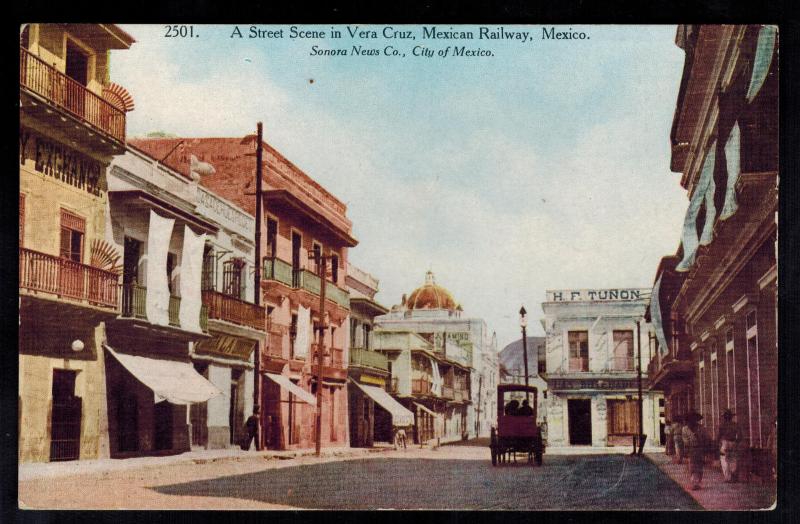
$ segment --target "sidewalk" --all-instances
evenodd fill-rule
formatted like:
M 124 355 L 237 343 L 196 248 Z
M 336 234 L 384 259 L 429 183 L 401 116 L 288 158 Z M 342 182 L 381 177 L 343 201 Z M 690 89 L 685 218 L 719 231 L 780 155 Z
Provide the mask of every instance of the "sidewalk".
M 314 450 L 281 450 L 243 451 L 237 448 L 211 450 L 196 450 L 174 455 L 140 457 L 121 459 L 102 459 L 38 463 L 25 463 L 18 466 L 18 482 L 46 478 L 55 478 L 76 475 L 94 474 L 145 468 L 154 468 L 180 464 L 201 464 L 249 460 L 260 458 L 267 460 L 285 460 L 301 457 L 314 457 Z M 331 448 L 322 448 L 321 458 L 342 457 L 357 457 L 394 449 L 388 446 L 377 446 L 372 448 L 351 448 L 347 447 Z
M 691 485 L 687 462 L 680 464 L 673 464 L 670 456 L 660 453 L 653 453 L 645 450 L 645 456 L 678 484 L 703 507 L 708 510 L 747 510 L 770 509 L 775 501 L 775 484 L 767 482 L 761 483 L 757 481 L 730 483 L 725 483 L 718 462 L 705 465 L 703 473 L 703 478 L 700 490 L 690 490 Z

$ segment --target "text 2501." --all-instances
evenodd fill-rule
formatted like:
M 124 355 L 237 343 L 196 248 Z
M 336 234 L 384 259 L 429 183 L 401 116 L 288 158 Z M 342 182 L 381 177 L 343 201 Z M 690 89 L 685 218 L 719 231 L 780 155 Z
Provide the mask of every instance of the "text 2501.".
M 164 36 L 168 38 L 181 38 L 194 37 L 198 36 L 194 30 L 194 27 L 191 25 L 166 25 L 165 28 L 166 32 Z

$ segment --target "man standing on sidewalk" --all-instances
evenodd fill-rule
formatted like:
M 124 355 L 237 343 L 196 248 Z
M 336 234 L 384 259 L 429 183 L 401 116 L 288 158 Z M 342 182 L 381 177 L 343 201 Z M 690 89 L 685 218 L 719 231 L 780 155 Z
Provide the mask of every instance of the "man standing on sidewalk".
M 700 489 L 700 485 L 703 477 L 703 470 L 705 457 L 709 441 L 707 433 L 702 426 L 698 423 L 703 417 L 699 413 L 691 412 L 685 416 L 685 425 L 682 431 L 683 442 L 689 459 L 689 470 L 691 478 L 691 489 L 694 490 Z
M 733 420 L 733 413 L 727 408 L 723 413 L 718 433 L 720 454 L 720 462 L 723 475 L 724 481 L 728 483 L 736 481 L 737 459 L 737 445 L 741 438 L 740 432 L 737 425 Z
M 683 425 L 683 418 L 680 414 L 673 417 L 672 430 L 672 437 L 674 441 L 675 451 L 674 462 L 681 464 L 685 453 L 682 433 Z
M 250 449 L 251 444 L 257 437 L 258 428 L 259 422 L 259 411 L 257 407 L 254 410 L 254 411 L 246 421 L 245 426 L 247 431 L 247 435 L 241 444 L 241 449 L 246 451 Z

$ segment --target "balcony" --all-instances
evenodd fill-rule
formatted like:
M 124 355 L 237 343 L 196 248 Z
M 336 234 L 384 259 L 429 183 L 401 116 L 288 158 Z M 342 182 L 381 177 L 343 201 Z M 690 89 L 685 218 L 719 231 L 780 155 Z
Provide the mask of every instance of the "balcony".
M 208 311 L 208 317 L 212 319 L 225 321 L 259 330 L 260 331 L 265 331 L 265 311 L 264 307 L 212 290 L 206 290 L 202 292 L 202 300 Z
M 412 379 L 412 394 L 425 395 L 432 395 L 432 382 L 427 379 L 422 378 L 420 379 Z
M 293 270 L 291 264 L 288 263 L 276 257 L 265 258 L 263 264 L 262 279 L 276 281 L 293 288 Z
M 19 287 L 27 290 L 52 294 L 59 297 L 115 310 L 118 305 L 118 274 L 59 257 L 20 247 L 19 260 Z
M 569 357 L 569 372 L 585 372 L 589 370 L 588 365 L 588 357 L 577 357 L 579 358 Z
M 307 269 L 294 269 L 292 265 L 276 257 L 264 258 L 262 274 L 262 279 L 266 281 L 275 281 L 295 289 L 302 289 L 318 297 L 321 293 L 321 281 L 319 276 Z M 327 280 L 325 284 L 326 299 L 346 309 L 350 309 L 349 293 Z
M 382 353 L 361 348 L 351 348 L 350 351 L 349 361 L 351 366 L 357 366 L 368 367 L 388 372 L 388 358 Z
M 68 113 L 75 118 L 120 143 L 125 143 L 126 116 L 124 111 L 111 104 L 98 95 L 90 91 L 83 85 L 62 73 L 25 49 L 20 47 L 20 87 L 41 97 L 51 104 Z
M 609 369 L 612 371 L 625 371 L 632 372 L 636 370 L 634 359 L 632 356 L 628 356 L 624 357 L 611 357 L 609 364 Z
M 451 386 L 444 385 L 442 388 L 442 398 L 450 400 L 452 400 L 455 398 L 454 393 L 454 388 Z
M 120 311 L 120 316 L 124 318 L 132 318 L 142 320 L 147 320 L 146 307 L 146 300 L 147 292 L 146 287 L 133 284 L 127 284 L 122 286 L 122 303 Z M 179 313 L 180 309 L 180 297 L 174 296 L 170 296 L 168 311 L 169 325 L 175 327 L 180 327 Z M 201 306 L 200 315 L 200 327 L 204 333 L 208 331 L 208 309 L 205 304 Z

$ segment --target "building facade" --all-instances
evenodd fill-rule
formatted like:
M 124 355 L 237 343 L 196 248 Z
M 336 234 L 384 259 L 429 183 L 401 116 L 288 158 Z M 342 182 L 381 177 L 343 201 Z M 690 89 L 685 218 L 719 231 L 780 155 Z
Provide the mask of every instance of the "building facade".
M 393 424 L 391 411 L 382 405 L 387 397 L 376 390 L 385 392 L 389 389 L 391 376 L 386 355 L 375 350 L 374 341 L 374 317 L 388 313 L 388 309 L 376 302 L 374 297 L 378 290 L 378 280 L 362 270 L 348 263 L 346 282 L 350 295 L 351 314 L 350 319 L 350 349 L 348 373 L 350 380 L 348 391 L 350 441 L 351 447 L 371 447 L 375 441 L 391 442 Z M 393 405 L 387 406 L 392 409 Z
M 110 251 L 118 254 L 121 270 L 120 313 L 106 324 L 106 381 L 108 424 L 111 457 L 121 457 L 180 452 L 191 449 L 192 423 L 190 412 L 227 395 L 229 388 L 218 387 L 195 369 L 193 356 L 195 348 L 212 341 L 209 325 L 209 307 L 204 303 L 201 284 L 205 245 L 218 234 L 221 227 L 198 210 L 198 175 L 187 176 L 168 167 L 129 144 L 125 154 L 115 157 L 108 171 L 108 209 L 106 215 L 105 241 Z
M 689 202 L 679 249 L 674 255 L 663 257 L 657 269 L 649 312 L 655 327 L 657 352 L 650 369 L 650 388 L 664 392 L 668 419 L 696 410 L 710 434 L 715 437 L 723 410 L 731 409 L 744 437 L 740 447 L 745 465 L 739 470 L 767 476 L 764 457 L 777 415 L 777 247 L 778 91 L 777 28 L 773 26 L 707 26 L 685 25 L 679 27 L 675 43 L 687 54 L 671 134 L 672 147 L 671 170 L 680 174 Z
M 271 449 L 298 449 L 314 447 L 317 379 L 316 348 L 323 342 L 322 410 L 321 441 L 325 447 L 349 446 L 347 390 L 350 300 L 346 290 L 347 250 L 358 243 L 351 235 L 352 225 L 346 214 L 345 205 L 267 143 L 263 143 L 263 209 L 260 236 L 261 303 L 266 309 L 266 344 L 260 354 L 261 377 L 257 378 L 261 427 L 260 444 Z M 201 178 L 201 185 L 255 216 L 256 139 L 249 136 L 242 138 L 153 138 L 139 140 L 136 144 L 182 172 L 187 172 L 193 155 L 199 162 L 213 165 L 215 172 Z M 326 257 L 326 275 L 320 279 L 316 254 Z M 325 286 L 324 324 L 321 325 L 320 298 L 323 282 Z
M 427 394 L 434 400 L 440 396 L 433 384 L 443 382 L 442 393 L 454 396 L 447 408 L 434 402 L 431 411 L 442 417 L 443 434 L 445 439 L 468 438 L 488 435 L 492 424 L 496 417 L 496 388 L 499 378 L 496 338 L 488 333 L 485 322 L 481 319 L 463 317 L 462 309 L 445 288 L 437 285 L 433 273 L 428 271 L 424 285 L 416 289 L 389 313 L 375 318 L 376 330 L 388 334 L 413 333 L 429 344 L 434 358 L 422 354 L 411 360 L 413 380 L 418 394 Z M 391 362 L 397 348 L 390 348 L 384 339 L 378 349 L 388 354 Z M 391 364 L 393 383 L 400 370 Z M 439 364 L 450 366 L 440 370 Z M 419 348 L 425 344 L 411 344 Z M 398 389 L 401 394 L 406 390 Z
M 109 81 L 109 50 L 126 50 L 135 40 L 115 25 L 91 24 L 30 24 L 23 26 L 20 39 L 19 240 L 19 462 L 33 462 L 104 458 L 109 456 L 104 345 L 106 324 L 120 314 L 119 268 L 107 254 L 105 213 L 108 203 L 106 169 L 114 156 L 125 152 L 126 113 L 134 107 L 127 91 Z
M 632 445 L 632 436 L 639 433 L 638 386 L 637 371 L 641 355 L 641 369 L 645 370 L 650 358 L 649 334 L 652 328 L 643 319 L 648 302 L 649 289 L 625 288 L 617 289 L 547 290 L 547 299 L 542 305 L 544 316 L 542 322 L 546 335 L 546 369 L 543 375 L 547 384 L 548 396 L 546 406 L 548 445 L 561 446 L 585 445 L 599 447 L 618 445 Z M 660 445 L 659 394 L 646 391 L 647 376 L 643 376 L 643 433 L 647 435 L 647 445 Z

